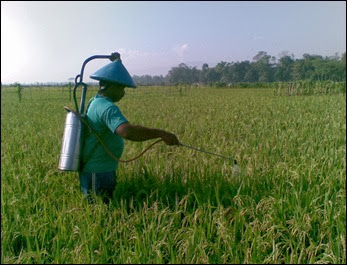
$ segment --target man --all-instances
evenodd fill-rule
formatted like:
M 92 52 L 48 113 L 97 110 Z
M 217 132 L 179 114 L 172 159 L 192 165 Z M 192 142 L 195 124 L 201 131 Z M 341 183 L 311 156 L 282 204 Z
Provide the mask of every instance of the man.
M 155 129 L 129 123 L 120 110 L 114 103 L 120 101 L 125 95 L 125 87 L 137 88 L 126 69 L 122 64 L 120 58 L 102 68 L 90 77 L 100 81 L 100 87 L 98 93 L 89 103 L 86 111 L 88 124 L 95 130 L 109 150 L 112 152 L 115 157 L 121 157 L 124 147 L 124 139 L 135 141 L 144 141 L 152 139 L 160 138 L 168 145 L 179 145 L 179 141 L 175 135 L 164 130 L 159 129 Z M 82 166 L 79 174 L 82 193 L 83 192 L 89 200 L 92 193 L 103 195 L 104 200 L 108 201 L 112 196 L 116 186 L 116 171 L 119 163 L 110 157 L 92 132 L 89 129 L 85 129 L 84 146 L 82 152 Z

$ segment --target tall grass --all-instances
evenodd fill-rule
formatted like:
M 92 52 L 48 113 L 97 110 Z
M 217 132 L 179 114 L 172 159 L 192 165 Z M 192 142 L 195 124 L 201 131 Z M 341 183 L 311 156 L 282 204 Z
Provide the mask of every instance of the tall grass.
M 54 93 L 46 90 L 33 92 L 23 90 L 21 103 L 13 92 L 3 91 L 1 98 L 1 263 L 305 263 L 346 263 L 346 95 L 317 95 L 313 97 L 275 97 L 271 89 L 253 90 L 193 88 L 181 93 L 172 93 L 166 89 L 147 88 L 127 91 L 128 95 L 118 104 L 130 122 L 175 132 L 183 143 L 226 155 L 233 156 L 238 160 L 242 171 L 240 177 L 232 178 L 232 162 L 180 147 L 156 146 L 133 164 L 120 164 L 115 198 L 106 206 L 99 197 L 91 206 L 83 200 L 76 172 L 60 173 L 57 168 L 65 119 L 64 105 L 72 105 L 67 94 L 66 99 L 40 100 L 40 94 Z M 127 142 L 123 159 L 132 158 L 150 143 Z M 88 91 L 89 98 L 96 91 Z

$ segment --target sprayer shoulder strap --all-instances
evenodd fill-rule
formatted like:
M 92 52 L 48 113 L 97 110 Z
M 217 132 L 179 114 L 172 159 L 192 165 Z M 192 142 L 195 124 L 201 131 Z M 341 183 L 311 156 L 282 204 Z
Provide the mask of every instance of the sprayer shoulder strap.
M 95 133 L 96 131 L 88 121 L 87 117 L 87 113 L 92 102 L 95 98 L 95 96 L 91 98 L 88 103 L 87 106 L 85 114 L 80 115 L 79 118 L 80 116 L 81 121 L 83 121 L 84 133 L 85 135 L 85 131 L 88 130 L 90 134 L 92 134 L 95 138 Z M 84 164 L 88 164 L 86 163 L 89 162 L 98 144 L 98 141 L 96 141 L 90 153 L 87 157 L 85 161 L 83 161 Z M 84 134 L 83 141 L 83 147 L 85 144 L 85 136 Z
M 86 114 L 83 114 L 81 118 L 85 121 L 84 128 L 85 126 L 84 130 L 85 130 L 88 130 L 90 134 L 94 136 L 96 139 L 96 141 L 93 146 L 89 154 L 83 162 L 83 164 L 87 164 L 90 160 L 98 145 L 100 145 L 99 141 L 96 136 L 96 131 L 88 121 L 86 117 Z M 104 136 L 103 132 L 100 136 L 100 134 L 97 135 L 101 138 L 105 137 Z M 83 146 L 85 145 L 85 135 L 84 135 L 83 140 L 84 141 Z M 84 134 L 87 132 L 84 131 L 84 133 Z M 86 125 L 87 124 L 89 125 Z

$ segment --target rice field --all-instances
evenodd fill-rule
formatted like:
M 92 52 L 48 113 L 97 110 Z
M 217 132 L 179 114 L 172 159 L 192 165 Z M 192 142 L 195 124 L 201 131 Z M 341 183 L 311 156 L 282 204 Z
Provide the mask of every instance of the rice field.
M 78 174 L 74 172 L 59 172 L 58 163 L 66 113 L 62 106 L 74 107 L 67 88 L 22 89 L 20 97 L 14 88 L 1 89 L 1 263 L 59 263 L 63 264 L 154 263 L 289 263 L 294 264 L 321 263 L 346 264 L 346 94 L 287 96 L 276 96 L 272 89 L 216 89 L 196 87 L 178 91 L 167 87 L 147 87 L 126 91 L 127 95 L 118 104 L 124 114 L 131 123 L 168 130 L 176 134 L 183 143 L 215 153 L 233 157 L 237 160 L 241 169 L 241 176 L 233 177 L 231 161 L 182 147 L 172 147 L 161 144 L 155 146 L 135 162 L 119 165 L 116 195 L 108 206 L 99 197 L 94 204 L 86 204 L 80 191 Z M 126 142 L 123 159 L 133 158 L 152 142 Z M 87 99 L 96 94 L 96 89 L 89 89 Z

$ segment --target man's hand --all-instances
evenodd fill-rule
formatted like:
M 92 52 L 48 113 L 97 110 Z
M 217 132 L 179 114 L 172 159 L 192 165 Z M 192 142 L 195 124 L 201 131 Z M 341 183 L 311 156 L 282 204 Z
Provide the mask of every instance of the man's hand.
M 164 131 L 162 136 L 161 137 L 164 142 L 168 145 L 179 145 L 180 143 L 178 139 L 174 134 Z

